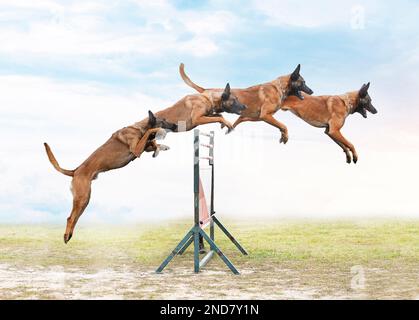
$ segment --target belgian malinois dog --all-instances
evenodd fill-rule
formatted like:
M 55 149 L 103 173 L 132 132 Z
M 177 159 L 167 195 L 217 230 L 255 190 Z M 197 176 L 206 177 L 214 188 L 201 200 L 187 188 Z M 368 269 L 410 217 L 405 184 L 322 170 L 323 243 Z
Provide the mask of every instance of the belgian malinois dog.
M 341 95 L 309 96 L 305 95 L 303 101 L 294 97 L 289 97 L 285 100 L 281 109 L 285 110 L 289 110 L 297 116 L 313 126 L 321 128 L 325 128 L 325 133 L 342 148 L 345 153 L 347 163 L 356 163 L 358 159 L 357 153 L 352 143 L 345 138 L 340 131 L 344 124 L 347 117 L 351 114 L 358 112 L 365 118 L 367 118 L 367 111 L 375 115 L 377 112 L 376 108 L 371 103 L 371 98 L 368 93 L 370 83 L 364 84 L 359 91 L 354 91 Z
M 177 131 L 187 131 L 191 130 L 197 126 L 210 123 L 221 123 L 222 126 L 227 126 L 231 130 L 233 129 L 233 125 L 224 118 L 221 114 L 223 112 L 238 114 L 239 115 L 247 109 L 246 105 L 242 104 L 235 94 L 233 94 L 229 84 L 227 83 L 225 89 L 217 89 L 199 94 L 187 95 L 172 106 L 163 110 L 156 112 L 156 116 L 163 118 L 172 123 L 177 123 Z M 140 146 L 133 151 L 136 155 L 141 148 L 141 144 Z
M 149 151 L 158 150 L 159 146 L 154 141 L 156 134 L 162 131 L 177 131 L 177 124 L 166 121 L 164 118 L 154 116 L 153 112 L 149 111 L 149 117 L 131 126 L 125 127 L 117 131 L 101 146 L 95 151 L 79 166 L 73 170 L 69 170 L 61 168 L 47 143 L 44 144 L 49 160 L 56 170 L 68 176 L 73 177 L 72 181 L 73 207 L 70 215 L 67 219 L 67 224 L 63 242 L 67 243 L 72 237 L 76 223 L 89 203 L 91 192 L 91 184 L 92 180 L 96 179 L 99 173 L 123 167 L 135 159 L 146 149 Z M 135 148 L 137 148 L 137 156 L 133 154 Z
M 179 125 L 177 131 L 187 131 L 191 130 L 197 126 L 202 124 L 213 123 L 221 123 L 222 127 L 227 126 L 231 130 L 233 129 L 233 125 L 223 118 L 221 112 L 234 113 L 239 115 L 248 107 L 241 103 L 237 97 L 231 91 L 230 86 L 227 82 L 225 89 L 216 89 L 198 94 L 185 96 L 185 97 L 172 106 L 156 113 L 156 115 Z M 199 238 L 200 254 L 205 252 L 203 240 L 202 236 Z M 138 150 L 134 150 L 134 155 L 142 148 L 139 146 Z M 156 145 L 154 141 L 152 141 L 153 145 Z M 149 149 L 153 149 L 152 145 Z
M 314 93 L 306 84 L 303 78 L 300 74 L 300 65 L 298 65 L 294 71 L 290 75 L 281 76 L 274 80 L 269 82 L 242 89 L 231 89 L 231 91 L 238 99 L 242 103 L 248 107 L 243 111 L 240 116 L 233 125 L 233 129 L 242 122 L 249 121 L 263 121 L 277 128 L 281 131 L 281 135 L 280 142 L 285 144 L 288 140 L 288 129 L 284 124 L 276 120 L 273 116 L 281 107 L 284 100 L 290 96 L 295 96 L 301 99 L 305 99 L 301 92 L 302 91 L 308 94 Z M 184 70 L 184 65 L 182 62 L 179 68 L 180 74 L 185 83 L 202 94 L 210 94 L 213 92 L 219 92 L 220 89 L 204 89 L 193 82 L 186 74 Z

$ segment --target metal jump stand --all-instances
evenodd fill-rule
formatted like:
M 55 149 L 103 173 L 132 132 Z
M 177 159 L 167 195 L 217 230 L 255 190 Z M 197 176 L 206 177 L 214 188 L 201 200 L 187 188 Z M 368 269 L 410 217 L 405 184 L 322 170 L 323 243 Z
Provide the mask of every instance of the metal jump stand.
M 194 225 L 190 230 L 158 268 L 155 272 L 160 273 L 176 255 L 180 255 L 188 248 L 190 244 L 194 243 L 194 272 L 197 273 L 206 265 L 213 256 L 215 251 L 234 274 L 239 274 L 239 272 L 228 258 L 222 252 L 215 242 L 215 223 L 223 232 L 235 245 L 242 254 L 247 255 L 247 252 L 218 219 L 215 215 L 214 206 L 214 132 L 206 133 L 196 129 L 194 131 Z M 207 160 L 209 164 L 211 172 L 211 183 L 210 210 L 209 215 L 206 207 L 200 175 L 200 160 Z M 210 250 L 200 261 L 199 256 L 199 240 L 201 236 L 206 240 L 210 246 Z M 204 147 L 209 149 L 209 155 L 206 157 L 200 157 L 200 147 Z M 209 144 L 200 143 L 200 136 L 209 137 Z M 204 228 L 209 225 L 210 232 L 208 236 Z

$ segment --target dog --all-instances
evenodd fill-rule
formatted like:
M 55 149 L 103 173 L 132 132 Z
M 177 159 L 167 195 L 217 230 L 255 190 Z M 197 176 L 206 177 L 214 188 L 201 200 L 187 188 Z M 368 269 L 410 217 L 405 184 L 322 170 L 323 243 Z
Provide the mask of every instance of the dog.
M 221 123 L 222 126 L 228 127 L 229 131 L 233 130 L 233 125 L 220 114 L 223 112 L 232 113 L 240 115 L 247 109 L 247 106 L 240 101 L 235 94 L 233 94 L 229 82 L 224 89 L 216 89 L 198 94 L 188 95 L 183 98 L 170 107 L 160 111 L 156 112 L 156 116 L 163 118 L 172 123 L 177 123 L 177 132 L 184 131 L 188 131 L 200 125 L 212 123 Z M 138 155 L 142 147 L 140 143 L 133 153 Z M 152 145 L 147 151 L 153 150 Z
M 239 124 L 246 121 L 263 121 L 279 129 L 281 133 L 280 143 L 287 143 L 288 139 L 288 129 L 284 124 L 276 120 L 273 116 L 280 108 L 284 100 L 289 96 L 295 96 L 302 100 L 304 97 L 301 92 L 304 92 L 311 95 L 313 92 L 306 84 L 304 79 L 300 74 L 300 63 L 291 74 L 285 76 L 281 76 L 274 80 L 266 83 L 257 85 L 243 89 L 232 89 L 231 92 L 247 107 L 233 125 L 233 129 Z M 204 89 L 193 82 L 186 74 L 184 70 L 184 64 L 181 63 L 179 69 L 180 74 L 184 82 L 189 86 L 193 88 L 202 94 L 208 94 L 219 91 L 219 89 Z
M 72 182 L 73 205 L 71 213 L 67 220 L 66 230 L 64 236 L 64 242 L 67 243 L 72 237 L 76 223 L 86 208 L 89 202 L 91 193 L 91 184 L 92 180 L 96 179 L 99 173 L 123 167 L 138 157 L 144 151 L 150 151 L 158 152 L 160 145 L 155 143 L 156 134 L 168 131 L 177 131 L 177 125 L 153 114 L 150 110 L 149 117 L 131 126 L 125 127 L 117 131 L 101 146 L 95 151 L 79 166 L 73 170 L 69 170 L 61 168 L 58 163 L 48 144 L 44 143 L 45 149 L 49 160 L 56 170 L 68 176 L 73 177 Z M 134 148 L 136 148 L 136 155 L 134 155 Z
M 213 90 L 199 94 L 191 95 L 186 96 L 172 106 L 156 113 L 156 115 L 178 125 L 178 132 L 191 130 L 199 125 L 210 123 L 221 123 L 222 127 L 226 125 L 229 129 L 228 133 L 233 129 L 233 125 L 223 118 L 221 114 L 223 112 L 232 113 L 240 115 L 243 111 L 247 109 L 247 106 L 241 103 L 237 97 L 231 91 L 229 83 L 228 82 L 224 90 Z M 204 243 L 201 234 L 199 240 L 199 249 L 200 253 L 205 253 Z M 133 153 L 138 154 L 141 149 L 140 145 Z M 150 151 L 154 149 L 150 146 Z M 155 145 L 154 141 L 151 142 Z
M 340 131 L 344 124 L 347 117 L 352 114 L 359 113 L 365 118 L 367 118 L 367 111 L 373 114 L 377 113 L 376 108 L 371 104 L 372 100 L 368 92 L 370 82 L 363 84 L 360 90 L 351 92 L 341 95 L 309 96 L 305 94 L 303 101 L 294 97 L 289 97 L 285 100 L 281 109 L 285 111 L 289 110 L 300 118 L 313 126 L 321 128 L 326 128 L 325 133 L 342 148 L 345 153 L 347 163 L 356 163 L 358 160 L 358 155 L 352 143 L 345 138 Z

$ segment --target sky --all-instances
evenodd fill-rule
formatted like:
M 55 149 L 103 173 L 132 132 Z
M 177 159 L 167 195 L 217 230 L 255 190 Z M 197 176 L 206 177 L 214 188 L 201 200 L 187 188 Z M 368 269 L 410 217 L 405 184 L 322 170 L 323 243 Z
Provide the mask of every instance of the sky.
M 419 199 L 417 192 L 419 153 L 418 104 L 419 72 L 419 2 L 402 0 L 395 6 L 385 1 L 272 1 L 196 1 L 140 0 L 110 1 L 0 0 L 0 223 L 63 223 L 71 210 L 70 178 L 55 171 L 46 157 L 42 142 L 48 142 L 62 167 L 69 169 L 75 168 L 118 129 L 145 118 L 148 110 L 158 111 L 195 92 L 183 83 L 178 72 L 179 63 L 185 63 L 187 74 L 202 87 L 224 87 L 228 81 L 232 87 L 245 87 L 269 81 L 293 71 L 297 64 L 301 64 L 301 74 L 316 95 L 339 94 L 359 89 L 363 83 L 371 81 L 370 94 L 379 113 L 364 119 L 358 113 L 348 118 L 342 132 L 357 148 L 360 161 L 356 164 L 346 164 L 343 152 L 319 129 L 311 127 L 290 113 L 280 111 L 274 116 L 289 127 L 290 140 L 287 145 L 279 144 L 279 131 L 263 123 L 243 123 L 227 136 L 218 125 L 208 125 L 200 129 L 216 131 L 216 210 L 220 216 L 235 219 L 243 217 L 257 220 L 293 218 L 365 218 L 376 217 L 419 218 Z M 172 148 L 153 159 L 149 153 L 122 169 L 101 174 L 93 184 L 91 201 L 79 223 L 129 223 L 147 221 L 164 221 L 193 216 L 192 133 L 168 134 L 164 142 Z M 236 116 L 226 115 L 233 122 Z

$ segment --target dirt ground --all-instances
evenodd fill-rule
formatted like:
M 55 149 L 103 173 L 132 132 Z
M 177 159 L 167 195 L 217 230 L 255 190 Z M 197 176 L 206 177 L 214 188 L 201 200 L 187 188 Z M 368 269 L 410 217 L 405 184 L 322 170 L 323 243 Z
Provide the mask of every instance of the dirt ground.
M 240 275 L 231 274 L 218 257 L 214 258 L 200 274 L 193 274 L 192 255 L 190 249 L 181 257 L 176 257 L 162 274 L 156 274 L 155 269 L 188 228 L 188 223 L 167 224 L 163 226 L 121 227 L 82 227 L 67 246 L 62 243 L 62 228 L 53 226 L 0 226 L 0 299 L 419 299 L 419 222 L 332 223 L 314 222 L 304 223 L 292 222 L 266 226 L 249 223 L 233 224 L 235 233 L 249 252 L 249 256 L 242 256 L 226 238 L 217 233 L 221 247 L 240 271 Z
M 393 278 L 401 276 L 378 269 L 367 269 L 366 273 L 371 277 L 372 281 L 387 282 L 384 292 L 372 292 L 368 289 L 351 289 L 349 279 L 346 284 L 341 282 L 339 278 L 349 278 L 346 274 L 335 274 L 331 276 L 330 281 L 339 281 L 339 285 L 327 283 L 320 279 L 317 285 L 308 284 L 303 279 L 307 276 L 300 271 L 275 268 L 271 271 L 252 269 L 242 269 L 240 276 L 230 275 L 225 269 L 218 267 L 213 270 L 206 270 L 198 275 L 192 274 L 190 268 L 177 268 L 161 274 L 155 274 L 154 270 L 137 268 L 126 266 L 116 269 L 107 268 L 95 270 L 89 273 L 82 269 L 67 269 L 60 266 L 53 266 L 46 268 L 38 266 L 33 267 L 19 268 L 4 264 L 0 266 L 0 299 L 7 299 L 370 299 L 419 299 L 419 293 L 417 289 L 419 279 L 417 275 L 411 278 L 411 283 L 407 277 L 402 286 L 392 284 Z

